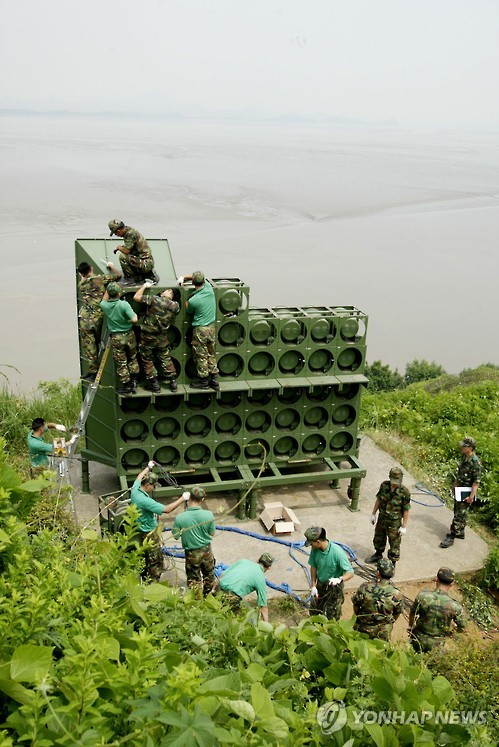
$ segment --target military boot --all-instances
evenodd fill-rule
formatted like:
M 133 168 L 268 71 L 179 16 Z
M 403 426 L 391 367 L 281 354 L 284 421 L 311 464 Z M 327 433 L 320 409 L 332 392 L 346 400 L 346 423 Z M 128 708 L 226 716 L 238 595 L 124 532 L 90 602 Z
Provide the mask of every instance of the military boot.
M 122 383 L 121 386 L 116 388 L 115 391 L 116 394 L 123 396 L 131 395 L 133 393 L 133 389 L 131 381 L 127 381 L 129 382 Z
M 199 378 L 192 380 L 190 384 L 191 388 L 200 389 L 209 389 L 209 380 L 206 376 L 206 378 Z
M 444 540 L 440 543 L 440 547 L 443 548 L 447 548 L 453 545 L 454 543 L 455 535 L 451 533 L 449 533 Z
M 170 388 L 172 392 L 176 392 L 178 388 L 177 382 L 176 378 L 171 378 L 169 381 Z
M 459 533 L 455 534 L 454 533 L 454 538 L 461 539 L 465 539 L 465 531 Z
M 382 554 L 376 551 L 374 554 L 365 559 L 365 562 L 369 564 L 375 564 L 382 558 Z
M 213 389 L 219 389 L 220 386 L 218 376 L 215 374 L 211 374 L 209 380 L 209 386 Z
M 161 390 L 161 388 L 157 378 L 153 377 L 154 378 L 147 379 L 143 386 L 144 386 L 144 388 L 151 391 L 155 393 L 159 393 Z

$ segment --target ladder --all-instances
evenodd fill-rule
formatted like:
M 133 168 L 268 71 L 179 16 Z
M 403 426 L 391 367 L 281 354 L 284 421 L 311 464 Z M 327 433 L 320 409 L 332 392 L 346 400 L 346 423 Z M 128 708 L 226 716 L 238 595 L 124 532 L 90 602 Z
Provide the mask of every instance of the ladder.
M 99 386 L 102 375 L 109 353 L 111 346 L 111 338 L 108 332 L 101 342 L 101 350 L 103 350 L 99 368 L 94 381 L 89 384 L 85 398 L 82 404 L 78 418 L 75 425 L 71 429 L 76 436 L 75 440 L 69 444 L 67 451 L 68 456 L 71 457 L 76 449 L 79 439 L 83 434 L 86 421 Z

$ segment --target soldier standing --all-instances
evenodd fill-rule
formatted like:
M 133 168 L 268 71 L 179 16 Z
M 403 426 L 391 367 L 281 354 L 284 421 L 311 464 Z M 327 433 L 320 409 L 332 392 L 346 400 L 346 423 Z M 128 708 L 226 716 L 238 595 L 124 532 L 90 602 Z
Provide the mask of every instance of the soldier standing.
M 312 547 L 308 562 L 311 568 L 311 578 L 312 582 L 311 593 L 312 599 L 309 611 L 311 615 L 323 614 L 329 619 L 340 619 L 344 597 L 344 583 L 355 575 L 345 551 L 326 538 L 326 530 L 321 527 L 310 527 L 305 531 L 306 545 Z
M 471 505 L 475 500 L 477 491 L 481 480 L 482 468 L 481 462 L 474 452 L 476 447 L 476 442 L 474 438 L 469 437 L 465 437 L 460 443 L 462 457 L 458 469 L 456 479 L 453 484 L 452 489 L 454 496 L 454 515 L 450 530 L 446 537 L 440 544 L 440 548 L 447 548 L 453 545 L 455 538 L 464 539 L 468 512 Z M 470 494 L 465 498 L 459 501 L 456 498 L 454 491 L 456 487 L 463 487 L 470 488 Z
M 115 235 L 124 239 L 124 244 L 116 247 L 112 252 L 115 254 L 120 251 L 120 263 L 125 279 L 142 283 L 145 279 L 149 279 L 154 283 L 159 282 L 159 278 L 154 269 L 154 261 L 151 250 L 147 241 L 136 229 L 130 226 L 126 226 L 123 221 L 116 219 L 112 219 L 108 224 L 112 236 Z
M 161 388 L 158 381 L 156 368 L 154 364 L 154 357 L 155 353 L 162 366 L 165 377 L 169 380 L 171 391 L 177 391 L 177 373 L 170 355 L 170 347 L 167 332 L 173 319 L 179 312 L 180 293 L 178 289 L 168 289 L 154 296 L 144 296 L 145 289 L 151 286 L 147 280 L 134 295 L 134 301 L 146 305 L 146 311 L 144 319 L 139 322 L 141 333 L 139 347 L 139 351 L 146 378 L 144 387 L 155 392 L 160 392 Z
M 106 263 L 111 274 L 105 275 L 95 275 L 93 266 L 86 262 L 81 262 L 77 269 L 80 275 L 79 290 L 81 298 L 81 305 L 79 315 L 79 326 L 83 351 L 88 363 L 88 371 L 82 378 L 88 381 L 94 381 L 99 367 L 98 351 L 100 342 L 103 319 L 103 314 L 100 304 L 107 286 L 111 282 L 119 280 L 122 276 L 121 272 L 111 263 Z
M 190 490 L 190 497 L 187 510 L 176 517 L 172 531 L 174 539 L 180 539 L 185 553 L 185 568 L 188 586 L 200 591 L 202 585 L 204 596 L 210 593 L 215 582 L 214 568 L 215 562 L 211 546 L 211 540 L 215 532 L 215 524 L 213 512 L 201 508 L 201 504 L 206 495 L 206 491 L 201 486 L 197 485 Z
M 187 280 L 191 280 L 194 286 L 194 291 L 186 303 L 187 312 L 192 315 L 192 325 L 193 329 L 192 342 L 192 349 L 198 377 L 191 382 L 190 386 L 198 389 L 219 388 L 218 373 L 215 354 L 215 331 L 216 307 L 214 291 L 211 285 L 205 281 L 205 277 L 202 271 L 196 271 L 190 276 L 179 277 L 178 281 L 181 286 Z
M 157 531 L 158 523 L 158 516 L 170 513 L 185 502 L 189 497 L 188 493 L 184 493 L 172 503 L 166 506 L 153 499 L 153 494 L 158 478 L 151 470 L 155 463 L 151 461 L 145 469 L 140 472 L 133 484 L 131 491 L 131 504 L 137 506 L 139 512 L 137 537 L 140 545 L 143 545 L 146 540 L 150 540 L 150 545 L 145 551 L 145 566 L 141 574 L 141 578 L 147 578 L 155 581 L 159 581 L 164 568 L 162 548 L 160 538 Z
M 135 336 L 131 325 L 139 320 L 128 302 L 120 299 L 121 289 L 117 283 L 110 283 L 100 304 L 106 318 L 108 327 L 111 337 L 112 351 L 117 375 L 121 382 L 121 386 L 115 389 L 116 393 L 122 395 L 132 394 L 139 375 L 139 367 L 137 359 L 137 350 Z
M 406 534 L 406 529 L 410 507 L 410 491 L 402 485 L 403 473 L 399 467 L 393 467 L 389 473 L 389 480 L 381 483 L 372 512 L 371 523 L 376 525 L 373 542 L 375 550 L 374 554 L 364 560 L 375 565 L 382 557 L 388 539 L 389 544 L 388 557 L 394 564 L 399 560 L 400 554 L 401 537 Z M 377 520 L 375 515 L 379 512 Z
M 242 598 L 254 591 L 257 593 L 257 604 L 262 619 L 268 622 L 267 590 L 265 579 L 265 574 L 274 562 L 274 558 L 268 553 L 263 553 L 257 563 L 244 559 L 240 559 L 231 565 L 214 584 L 214 590 L 219 586 L 234 613 L 239 611 Z
M 389 583 L 394 574 L 394 565 L 388 558 L 381 558 L 377 564 L 377 582 L 364 582 L 355 593 L 352 599 L 354 611 L 357 617 L 353 629 L 366 634 L 371 638 L 378 638 L 389 642 L 394 623 L 403 611 L 404 604 L 403 599 L 398 590 Z
M 427 652 L 444 643 L 446 638 L 451 636 L 454 628 L 460 631 L 464 630 L 466 623 L 463 607 L 459 602 L 448 595 L 454 581 L 454 572 L 448 568 L 440 568 L 435 579 L 435 591 L 425 590 L 419 593 L 410 610 L 409 623 L 409 632 L 412 645 L 417 652 Z

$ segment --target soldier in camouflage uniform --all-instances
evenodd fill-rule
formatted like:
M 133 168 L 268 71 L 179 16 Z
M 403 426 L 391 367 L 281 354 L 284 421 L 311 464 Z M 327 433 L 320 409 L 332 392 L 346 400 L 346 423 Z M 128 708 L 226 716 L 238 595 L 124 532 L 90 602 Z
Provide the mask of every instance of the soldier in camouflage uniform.
M 450 530 L 446 537 L 440 544 L 440 548 L 447 548 L 454 544 L 454 538 L 464 539 L 468 512 L 471 505 L 475 500 L 477 491 L 480 483 L 482 472 L 482 467 L 480 461 L 474 452 L 476 445 L 475 438 L 467 437 L 460 442 L 460 446 L 462 455 L 461 461 L 458 467 L 457 475 L 452 487 L 452 491 L 454 496 L 454 515 Z M 457 501 L 454 492 L 456 487 L 465 487 L 470 488 L 471 492 L 464 500 Z
M 389 580 L 394 576 L 394 565 L 389 559 L 381 558 L 377 564 L 377 582 L 364 582 L 355 593 L 352 599 L 354 611 L 357 617 L 353 629 L 366 634 L 371 638 L 378 638 L 386 641 L 390 640 L 393 624 L 402 612 L 404 605 L 403 598 L 395 587 L 391 585 Z
M 81 300 L 79 316 L 79 325 L 82 348 L 88 363 L 88 370 L 83 379 L 90 381 L 95 379 L 99 366 L 98 354 L 103 320 L 103 313 L 100 307 L 100 302 L 109 283 L 120 279 L 123 274 L 111 263 L 106 264 L 111 274 L 105 275 L 94 275 L 94 269 L 88 262 L 83 262 L 77 267 L 80 278 L 78 288 Z
M 187 312 L 192 315 L 192 325 L 193 329 L 192 342 L 192 349 L 198 377 L 191 382 L 190 386 L 198 389 L 219 388 L 218 371 L 215 353 L 215 344 L 216 338 L 215 331 L 216 305 L 213 287 L 205 279 L 204 273 L 196 270 L 192 275 L 179 278 L 178 281 L 181 286 L 186 280 L 192 280 L 194 291 L 189 298 L 186 304 Z
M 449 596 L 449 591 L 454 581 L 454 572 L 448 568 L 440 568 L 435 579 L 436 587 L 434 591 L 425 590 L 419 593 L 411 608 L 409 619 L 409 629 L 411 644 L 417 652 L 428 652 L 444 643 L 446 638 L 451 637 L 454 628 L 462 632 L 467 624 L 462 605 L 457 601 Z
M 158 517 L 164 514 L 168 514 L 188 500 L 189 496 L 185 492 L 177 499 L 166 506 L 154 500 L 153 495 L 158 478 L 152 471 L 155 463 L 151 461 L 145 469 L 140 472 L 133 484 L 131 491 L 131 504 L 136 506 L 139 512 L 137 532 L 135 539 L 140 545 L 146 545 L 144 553 L 145 565 L 141 574 L 142 578 L 155 581 L 159 581 L 164 568 L 162 546 L 158 530 Z
M 131 325 L 138 322 L 137 316 L 128 302 L 120 299 L 121 289 L 117 283 L 110 283 L 100 304 L 106 318 L 107 324 L 111 337 L 112 350 L 116 373 L 122 384 L 114 390 L 121 395 L 131 394 L 135 388 L 139 373 L 139 368 L 137 357 L 136 339 Z
M 354 571 L 343 549 L 326 538 L 326 530 L 322 527 L 310 527 L 305 531 L 306 545 L 312 547 L 308 561 L 311 571 L 311 598 L 309 611 L 310 615 L 323 614 L 329 619 L 340 619 L 342 607 L 344 599 L 344 582 L 353 577 Z
M 144 296 L 145 290 L 150 284 L 146 281 L 133 297 L 136 302 L 145 305 L 146 309 L 145 315 L 139 322 L 141 333 L 139 347 L 139 351 L 146 379 L 144 387 L 155 392 L 160 392 L 161 388 L 158 381 L 154 359 L 156 355 L 162 367 L 165 377 L 169 380 L 171 391 L 177 391 L 177 373 L 170 355 L 170 346 L 167 332 L 173 319 L 179 312 L 180 293 L 178 289 L 168 289 L 154 296 Z
M 389 544 L 388 557 L 394 564 L 399 560 L 400 554 L 401 536 L 405 534 L 410 507 L 410 491 L 402 485 L 403 473 L 399 467 L 393 467 L 389 473 L 389 480 L 381 483 L 372 512 L 371 523 L 376 524 L 373 542 L 375 550 L 373 555 L 364 560 L 368 563 L 377 563 L 383 555 L 387 540 Z M 376 515 L 379 509 L 377 521 Z
M 108 224 L 112 236 L 115 235 L 124 239 L 124 245 L 117 246 L 113 251 L 115 253 L 120 252 L 120 262 L 125 279 L 134 280 L 140 283 L 147 279 L 151 280 L 155 283 L 159 282 L 159 278 L 154 270 L 154 260 L 148 242 L 135 228 L 125 225 L 122 220 L 112 219 Z
M 215 532 L 215 524 L 213 512 L 201 509 L 201 504 L 206 495 L 205 489 L 196 484 L 190 491 L 190 497 L 187 510 L 177 516 L 173 525 L 172 533 L 175 539 L 180 539 L 185 552 L 185 568 L 188 586 L 196 590 L 200 596 L 202 588 L 205 597 L 210 592 L 215 582 L 215 576 L 214 572 L 215 562 L 211 546 L 211 540 Z

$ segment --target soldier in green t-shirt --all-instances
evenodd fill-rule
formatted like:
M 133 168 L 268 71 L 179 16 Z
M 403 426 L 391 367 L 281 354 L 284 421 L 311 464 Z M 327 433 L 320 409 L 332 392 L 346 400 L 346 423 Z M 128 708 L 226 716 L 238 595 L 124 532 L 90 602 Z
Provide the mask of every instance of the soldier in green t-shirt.
M 216 335 L 215 331 L 216 305 L 213 287 L 205 279 L 204 273 L 200 270 L 193 272 L 191 276 L 184 276 L 177 279 L 180 286 L 187 280 L 191 280 L 194 286 L 194 292 L 190 295 L 186 305 L 187 313 L 192 316 L 192 349 L 197 371 L 198 378 L 192 380 L 190 386 L 197 389 L 219 389 L 218 371 L 215 353 L 215 347 Z
M 444 643 L 446 639 L 452 635 L 454 629 L 460 631 L 464 630 L 466 623 L 463 607 L 458 601 L 450 597 L 449 593 L 454 581 L 454 572 L 448 568 L 440 568 L 435 579 L 435 591 L 425 590 L 419 593 L 410 610 L 409 623 L 409 632 L 412 645 L 417 652 L 427 652 Z
M 229 566 L 215 583 L 213 589 L 220 588 L 224 595 L 225 599 L 233 611 L 239 611 L 242 599 L 253 591 L 257 592 L 257 603 L 262 619 L 268 622 L 267 588 L 265 574 L 272 565 L 274 558 L 268 553 L 263 553 L 256 563 L 246 559 L 241 559 Z
M 201 509 L 201 504 L 207 494 L 203 487 L 196 485 L 191 488 L 187 510 L 177 516 L 173 525 L 172 533 L 175 539 L 180 539 L 185 553 L 185 568 L 188 586 L 200 592 L 202 587 L 204 596 L 211 592 L 215 579 L 214 571 L 215 561 L 211 546 L 211 540 L 215 532 L 215 524 L 213 512 Z
M 135 336 L 131 325 L 138 322 L 138 317 L 128 302 L 120 299 L 121 289 L 118 283 L 109 283 L 100 306 L 105 315 L 109 332 L 111 336 L 111 343 L 116 372 L 122 384 L 115 389 L 116 393 L 122 395 L 132 394 L 136 385 L 140 369 L 137 358 L 137 349 Z

